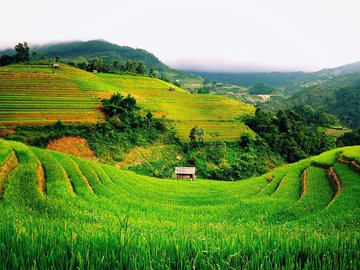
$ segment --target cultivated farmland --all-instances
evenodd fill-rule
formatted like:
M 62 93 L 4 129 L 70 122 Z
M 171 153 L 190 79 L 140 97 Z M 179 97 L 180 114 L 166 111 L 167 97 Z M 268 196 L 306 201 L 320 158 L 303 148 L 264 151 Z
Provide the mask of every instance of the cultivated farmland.
M 7 67 L 0 68 L 0 125 L 43 124 L 53 123 L 58 120 L 74 123 L 95 123 L 102 117 L 101 113 L 97 110 L 98 104 L 98 100 L 89 96 L 85 93 L 73 82 L 65 76 L 47 66 L 16 65 Z
M 64 66 L 58 70 L 52 70 L 49 66 L 15 65 L 0 68 L 0 125 L 8 126 L 20 124 L 43 124 L 59 120 L 71 122 L 93 123 L 100 119 L 102 115 L 98 111 L 99 99 L 109 97 L 112 93 L 119 92 L 125 95 L 129 94 L 133 95 L 142 107 L 152 111 L 154 115 L 160 117 L 164 115 L 169 119 L 174 120 L 179 137 L 183 140 L 188 140 L 188 135 L 192 127 L 198 125 L 205 129 L 206 133 L 205 140 L 237 140 L 242 132 L 248 129 L 238 118 L 246 114 L 254 114 L 254 108 L 234 100 L 219 96 L 190 94 L 181 88 L 175 87 L 176 91 L 169 91 L 169 88 L 174 86 L 158 79 L 138 76 L 103 74 L 94 74 L 70 67 Z
M 0 140 L 0 209 L 2 216 L 0 223 L 0 269 L 54 268 L 135 269 L 354 269 L 360 268 L 359 235 L 360 217 L 360 195 L 359 146 L 338 149 L 283 167 L 263 176 L 236 182 L 225 182 L 204 180 L 190 181 L 165 180 L 142 176 L 107 165 L 52 151 L 29 147 L 19 143 Z

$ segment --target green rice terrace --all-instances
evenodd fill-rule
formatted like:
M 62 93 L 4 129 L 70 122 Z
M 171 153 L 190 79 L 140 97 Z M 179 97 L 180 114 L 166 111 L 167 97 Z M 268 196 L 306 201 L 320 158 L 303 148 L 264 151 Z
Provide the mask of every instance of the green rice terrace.
M 192 269 L 360 269 L 360 242 L 360 146 L 336 149 L 299 162 L 281 167 L 263 176 L 236 182 L 224 182 L 199 179 L 195 181 L 166 180 L 142 176 L 107 165 L 52 151 L 35 148 L 16 142 L 0 140 L 0 260 L 0 269 Z
M 239 119 L 242 115 L 255 113 L 253 107 L 231 99 L 214 95 L 189 94 L 184 90 L 166 82 L 153 78 L 138 76 L 105 74 L 101 73 L 95 74 L 83 71 L 72 67 L 64 66 L 57 70 L 52 69 L 49 65 L 13 65 L 0 68 L 0 126 L 30 125 L 53 123 L 58 120 L 73 123 L 95 123 L 103 117 L 99 109 L 101 98 L 110 97 L 112 93 L 119 92 L 124 95 L 131 94 L 138 102 L 140 106 L 151 111 L 156 116 L 160 117 L 164 115 L 169 119 L 174 120 L 179 137 L 184 141 L 188 140 L 188 136 L 191 128 L 197 125 L 202 127 L 206 132 L 205 140 L 237 140 L 242 132 L 249 129 Z M 170 87 L 174 91 L 169 91 Z

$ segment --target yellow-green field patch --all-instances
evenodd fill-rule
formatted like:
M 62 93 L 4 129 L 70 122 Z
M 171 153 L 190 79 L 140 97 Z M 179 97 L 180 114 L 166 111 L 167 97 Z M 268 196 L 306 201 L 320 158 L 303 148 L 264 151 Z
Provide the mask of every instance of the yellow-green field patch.
M 124 95 L 131 94 L 143 108 L 152 111 L 155 116 L 160 117 L 164 115 L 169 119 L 174 120 L 179 137 L 186 141 L 192 126 L 201 126 L 206 132 L 205 140 L 237 140 L 243 131 L 250 131 L 238 118 L 246 114 L 253 114 L 255 109 L 251 106 L 222 96 L 210 95 L 190 94 L 184 90 L 171 84 L 158 79 L 140 76 L 105 74 L 95 74 L 63 65 L 59 70 L 54 70 L 49 66 L 15 65 L 0 68 L 0 125 L 8 126 L 23 124 L 44 124 L 61 120 L 65 122 L 84 123 L 95 123 L 103 116 L 99 111 L 100 99 L 110 97 L 112 93 L 119 92 Z

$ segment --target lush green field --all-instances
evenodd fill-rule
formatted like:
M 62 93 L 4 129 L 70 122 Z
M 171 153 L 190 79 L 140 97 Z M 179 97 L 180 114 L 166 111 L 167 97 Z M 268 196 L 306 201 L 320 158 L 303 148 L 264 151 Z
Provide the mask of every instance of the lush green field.
M 15 65 L 0 68 L 0 125 L 9 126 L 19 124 L 42 124 L 59 120 L 66 122 L 94 123 L 102 117 L 98 110 L 99 98 L 109 97 L 113 92 L 120 92 L 124 95 L 130 94 L 134 96 L 140 105 L 144 108 L 152 111 L 154 115 L 160 117 L 164 115 L 169 119 L 175 120 L 176 128 L 182 140 L 188 140 L 188 136 L 192 127 L 199 124 L 207 133 L 204 139 L 211 140 L 237 140 L 242 132 L 249 129 L 242 122 L 235 119 L 245 114 L 250 114 L 254 113 L 254 108 L 234 100 L 219 96 L 190 94 L 182 89 L 160 80 L 147 77 L 125 75 L 99 74 L 94 74 L 70 67 L 64 66 L 58 70 L 53 70 L 49 66 Z M 175 87 L 177 91 L 169 91 L 169 87 Z
M 164 180 L 142 176 L 106 165 L 51 151 L 28 147 L 19 143 L 0 140 L 0 161 L 4 187 L 1 193 L 0 209 L 2 217 L 0 221 L 0 269 L 47 269 L 51 268 L 128 269 L 360 269 L 359 241 L 360 211 L 360 176 L 346 164 L 337 161 L 340 152 L 345 159 L 359 160 L 360 146 L 339 149 L 281 168 L 261 177 L 235 182 L 225 182 L 204 180 L 190 181 Z M 329 171 L 333 171 L 339 181 L 328 180 Z

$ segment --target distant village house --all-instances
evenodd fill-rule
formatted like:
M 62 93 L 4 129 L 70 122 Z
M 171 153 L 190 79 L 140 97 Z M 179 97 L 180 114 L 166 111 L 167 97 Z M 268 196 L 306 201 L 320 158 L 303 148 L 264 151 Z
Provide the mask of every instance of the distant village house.
M 54 69 L 58 69 L 62 66 L 59 64 L 53 64 L 53 67 Z
M 189 179 L 194 180 L 196 177 L 195 173 L 196 169 L 195 167 L 175 167 L 175 172 L 177 180 L 178 179 Z

